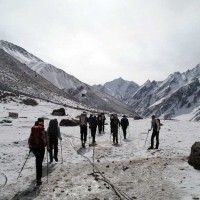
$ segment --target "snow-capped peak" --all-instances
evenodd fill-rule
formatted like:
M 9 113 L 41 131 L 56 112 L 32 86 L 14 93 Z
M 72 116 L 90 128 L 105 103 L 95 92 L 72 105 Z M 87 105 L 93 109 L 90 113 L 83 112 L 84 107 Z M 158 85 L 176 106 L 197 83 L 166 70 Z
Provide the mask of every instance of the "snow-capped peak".
M 32 62 L 43 62 L 43 61 L 32 54 L 28 52 L 24 49 L 18 46 L 6 41 L 2 40 L 0 40 L 0 49 L 2 49 L 6 52 L 11 55 L 18 60 L 23 63 L 28 64 Z

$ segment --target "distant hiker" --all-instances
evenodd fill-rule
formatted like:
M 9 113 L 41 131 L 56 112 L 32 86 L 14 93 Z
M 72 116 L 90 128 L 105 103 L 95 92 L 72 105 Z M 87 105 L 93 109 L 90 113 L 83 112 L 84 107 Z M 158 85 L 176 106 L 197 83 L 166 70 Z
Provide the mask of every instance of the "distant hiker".
M 159 145 L 159 136 L 160 124 L 158 120 L 156 119 L 155 115 L 152 115 L 151 119 L 152 117 L 151 125 L 151 129 L 147 130 L 149 131 L 153 130 L 151 138 L 151 146 L 147 149 L 153 149 L 154 147 L 154 139 L 156 136 L 156 145 L 155 149 L 158 149 Z
M 80 123 L 80 131 L 81 137 L 82 147 L 85 147 L 85 144 L 87 140 L 87 124 L 89 121 L 87 117 L 87 116 L 86 112 L 83 112 L 80 117 L 80 121 L 79 119 Z
M 103 123 L 102 118 L 102 114 L 98 114 L 97 120 L 98 122 L 98 131 L 100 135 L 102 133 Z
M 45 152 L 45 148 L 46 146 L 48 147 L 47 133 L 46 132 L 44 129 L 44 122 L 40 121 L 41 122 L 36 121 L 34 126 L 31 129 L 31 133 L 28 141 L 29 145 L 30 151 L 32 151 L 35 156 L 36 160 L 36 185 L 38 186 L 42 184 L 41 178 L 42 176 L 42 165 L 44 157 Z
M 114 144 L 118 144 L 118 127 L 120 126 L 120 122 L 117 116 L 117 114 L 113 115 L 113 118 L 112 118 L 110 123 L 112 132 L 113 134 L 113 142 Z
M 110 131 L 112 135 L 113 133 L 111 123 L 112 120 L 114 116 L 114 114 L 111 114 L 110 117 Z
M 125 114 L 124 116 L 123 114 L 123 118 L 121 120 L 121 124 L 123 132 L 124 138 L 125 140 L 126 138 L 126 136 L 127 132 L 126 132 L 128 125 L 129 127 L 129 122 Z
M 89 128 L 91 129 L 92 143 L 95 144 L 96 142 L 95 138 L 96 134 L 96 131 L 98 123 L 97 119 L 95 115 L 90 115 L 89 122 Z
M 106 118 L 104 113 L 102 113 L 102 131 L 105 132 L 105 124 Z
M 57 119 L 54 119 L 50 120 L 48 129 L 47 130 L 48 137 L 49 141 L 49 150 L 50 162 L 53 162 L 53 157 L 57 163 L 58 161 L 58 139 L 62 140 L 61 134 L 60 132 L 60 128 L 59 128 Z M 54 153 L 53 151 L 54 148 Z

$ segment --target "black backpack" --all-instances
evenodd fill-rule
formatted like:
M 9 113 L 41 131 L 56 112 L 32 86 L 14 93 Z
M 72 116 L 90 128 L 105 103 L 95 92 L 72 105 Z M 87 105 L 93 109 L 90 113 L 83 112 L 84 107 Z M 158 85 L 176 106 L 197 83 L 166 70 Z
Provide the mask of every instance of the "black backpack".
M 112 120 L 112 124 L 110 125 L 114 126 L 118 126 L 119 122 L 118 118 L 116 117 L 118 116 L 114 116 Z
M 51 138 L 57 138 L 59 133 L 58 125 L 57 120 L 53 119 L 55 120 L 50 120 L 49 125 L 47 132 L 48 132 L 48 136 Z
M 128 119 L 126 118 L 122 118 L 121 120 L 121 124 L 123 127 L 127 127 L 129 123 L 128 124 Z
M 159 118 L 155 119 L 158 121 L 159 125 L 160 129 L 163 124 L 161 122 Z
M 92 116 L 90 119 L 90 126 L 92 127 L 96 127 L 98 123 L 96 117 L 97 116 Z

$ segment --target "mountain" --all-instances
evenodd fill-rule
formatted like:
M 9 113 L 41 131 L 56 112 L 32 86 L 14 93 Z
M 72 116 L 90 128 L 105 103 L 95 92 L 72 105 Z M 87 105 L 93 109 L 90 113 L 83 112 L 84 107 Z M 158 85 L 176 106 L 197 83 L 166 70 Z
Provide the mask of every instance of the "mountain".
M 130 114 L 137 115 L 129 106 L 124 103 L 117 100 L 108 95 L 103 93 L 88 85 L 80 81 L 73 76 L 68 74 L 62 70 L 57 68 L 54 66 L 43 61 L 19 46 L 13 44 L 6 41 L 0 40 L 0 47 L 1 51 L 4 51 L 4 55 L 8 56 L 9 54 L 9 59 L 15 60 L 13 64 L 15 64 L 17 60 L 18 66 L 20 62 L 23 67 L 23 70 L 30 70 L 34 72 L 35 76 L 41 77 L 45 78 L 46 82 L 51 83 L 61 94 L 79 102 L 92 108 L 104 110 L 121 113 L 126 113 Z M 18 89 L 14 87 L 15 91 Z M 23 90 L 27 90 L 24 87 Z
M 48 81 L 34 71 L 29 68 L 24 64 L 23 64 L 7 53 L 4 50 L 0 49 L 0 88 L 1 90 L 5 90 L 13 92 L 20 94 L 24 94 L 33 97 L 55 102 L 60 103 L 65 103 L 70 105 L 74 105 L 74 103 L 70 97 L 68 95 Z
M 92 86 L 99 90 L 111 96 L 115 97 L 115 98 L 123 101 L 129 98 L 136 92 L 139 87 L 139 85 L 132 81 L 127 81 L 123 79 L 121 77 L 117 79 L 112 80 L 114 81 L 107 82 L 103 85 L 96 85 Z
M 185 114 L 192 113 L 190 118 L 194 120 L 198 120 L 198 116 L 195 117 L 194 114 L 195 110 L 200 106 L 200 65 L 197 65 L 196 67 L 183 73 L 176 72 L 168 76 L 164 81 L 159 83 L 154 81 L 149 83 L 151 86 L 151 88 L 147 89 L 146 95 L 145 102 L 141 100 L 142 96 L 141 95 L 141 88 L 147 88 L 145 84 L 141 87 L 133 97 L 134 101 L 129 104 L 134 108 L 140 113 L 141 111 L 144 116 L 149 116 L 153 114 L 153 113 L 166 119 L 179 116 Z
M 162 118 L 167 119 L 180 116 L 184 114 L 188 114 L 188 119 L 193 120 L 200 120 L 200 65 L 197 65 L 196 67 L 183 73 L 177 72 L 170 75 L 163 81 L 153 81 L 147 80 L 142 86 L 134 87 L 134 85 L 129 87 L 130 88 L 128 91 L 126 87 L 120 87 L 122 82 L 122 85 L 129 85 L 130 81 L 125 81 L 120 78 L 102 85 L 98 85 L 94 86 L 100 90 L 115 97 L 115 98 L 123 100 L 126 104 L 130 105 L 137 113 L 144 117 L 149 117 L 153 114 Z

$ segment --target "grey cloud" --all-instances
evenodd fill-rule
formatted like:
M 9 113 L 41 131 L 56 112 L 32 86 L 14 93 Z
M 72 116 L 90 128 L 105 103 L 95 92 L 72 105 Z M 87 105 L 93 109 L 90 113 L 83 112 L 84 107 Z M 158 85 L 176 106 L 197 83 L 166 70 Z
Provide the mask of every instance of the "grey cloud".
M 1 0 L 0 15 L 1 20 L 0 23 L 0 39 L 4 39 L 19 45 L 31 52 L 45 61 L 53 64 L 61 68 L 75 76 L 81 80 L 90 84 L 99 83 L 103 83 L 118 77 L 122 77 L 136 82 L 140 84 L 144 83 L 147 79 L 154 80 L 162 80 L 175 71 L 184 71 L 195 66 L 200 61 L 200 12 L 199 14 L 200 1 L 194 0 L 176 0 L 172 1 L 166 0 L 129 0 L 125 1 L 119 0 L 60 0 L 56 1 L 52 0 L 36 0 L 32 1 L 22 0 L 15 1 Z

